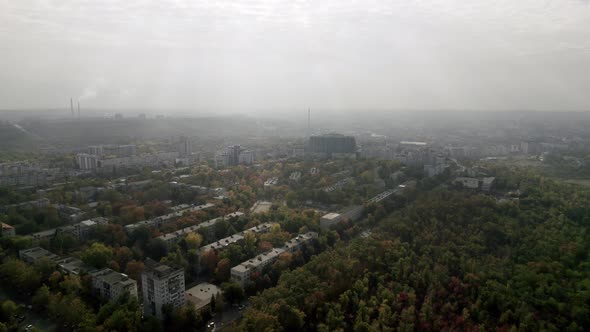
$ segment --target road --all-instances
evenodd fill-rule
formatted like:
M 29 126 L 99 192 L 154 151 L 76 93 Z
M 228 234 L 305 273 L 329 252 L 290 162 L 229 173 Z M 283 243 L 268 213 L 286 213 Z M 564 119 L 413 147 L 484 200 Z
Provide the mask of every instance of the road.
M 0 288 L 0 300 L 3 301 L 8 299 L 11 300 L 22 307 L 22 313 L 25 317 L 25 320 L 18 327 L 24 327 L 30 324 L 34 326 L 40 331 L 47 331 L 51 332 L 56 331 L 57 325 L 36 312 L 31 310 L 27 310 L 26 306 L 30 304 L 21 300 L 16 296 L 12 296 L 4 290 Z
M 223 328 L 223 327 L 228 325 L 240 318 L 241 318 L 242 312 L 235 308 L 229 305 L 225 305 L 224 312 L 220 314 L 216 314 L 214 318 L 215 323 L 218 328 Z

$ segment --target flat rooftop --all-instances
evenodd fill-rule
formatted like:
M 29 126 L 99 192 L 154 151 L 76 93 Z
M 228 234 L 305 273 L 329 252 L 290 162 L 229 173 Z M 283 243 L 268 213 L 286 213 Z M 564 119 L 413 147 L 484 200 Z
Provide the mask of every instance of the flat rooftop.
M 126 274 L 120 273 L 108 268 L 106 268 L 101 270 L 90 273 L 92 277 L 103 281 L 111 285 L 117 284 L 119 283 L 125 286 L 136 283 L 133 279 L 130 279 Z
M 69 257 L 57 261 L 58 266 L 65 271 L 72 274 L 77 275 L 85 272 L 89 272 L 95 270 L 94 268 L 86 264 L 82 260 L 75 258 Z
M 216 286 L 212 284 L 205 282 L 186 290 L 186 300 L 194 304 L 197 310 L 209 304 L 213 295 L 217 296 L 221 294 L 221 290 Z
M 243 272 L 247 271 L 253 268 L 257 268 L 264 263 L 277 257 L 285 251 L 283 248 L 276 248 L 269 251 L 259 255 L 232 268 L 232 270 Z
M 25 255 L 34 259 L 35 260 L 42 259 L 40 258 L 46 257 L 49 259 L 54 261 L 59 259 L 59 256 L 43 248 L 39 247 L 36 247 L 28 249 L 22 250 L 19 252 L 21 257 Z
M 400 144 L 403 145 L 421 146 L 426 146 L 427 144 L 426 142 L 412 141 L 401 141 Z
M 340 217 L 340 214 L 336 213 L 329 213 L 321 217 L 323 219 L 327 219 L 332 220 Z
M 160 263 L 150 259 L 147 259 L 145 263 L 145 268 L 144 273 L 154 275 L 159 278 L 164 278 L 180 272 L 184 272 L 184 268 L 170 266 L 162 263 Z

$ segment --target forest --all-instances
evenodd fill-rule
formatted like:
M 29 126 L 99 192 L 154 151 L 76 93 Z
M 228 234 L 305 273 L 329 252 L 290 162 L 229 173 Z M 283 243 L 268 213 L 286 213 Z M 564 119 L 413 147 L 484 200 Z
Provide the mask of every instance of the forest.
M 498 187 L 519 190 L 519 197 L 507 199 L 440 187 L 435 190 L 420 193 L 415 202 L 379 221 L 371 237 L 344 241 L 316 256 L 307 265 L 281 275 L 277 285 L 252 298 L 250 307 L 239 324 L 233 327 L 245 331 L 287 331 L 306 330 L 329 331 L 416 331 L 420 330 L 463 331 L 579 331 L 590 330 L 590 263 L 589 259 L 590 191 L 585 188 L 558 183 L 529 171 L 505 171 Z

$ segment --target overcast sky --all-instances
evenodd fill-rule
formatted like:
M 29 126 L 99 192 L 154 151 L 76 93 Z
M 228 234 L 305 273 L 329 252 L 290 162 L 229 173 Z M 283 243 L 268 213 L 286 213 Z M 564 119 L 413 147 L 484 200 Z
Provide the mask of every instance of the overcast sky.
M 290 110 L 310 107 L 317 109 L 474 109 L 590 110 L 590 2 L 586 0 L 382 0 L 264 0 L 150 1 L 122 0 L 68 1 L 0 0 L 0 109 L 68 107 L 70 96 L 88 107 L 174 109 L 248 111 L 258 109 Z

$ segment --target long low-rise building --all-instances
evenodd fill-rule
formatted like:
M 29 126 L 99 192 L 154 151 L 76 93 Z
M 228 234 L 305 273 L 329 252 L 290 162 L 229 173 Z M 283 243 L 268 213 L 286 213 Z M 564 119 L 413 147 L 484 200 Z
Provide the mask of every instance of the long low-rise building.
M 108 224 L 108 219 L 101 217 L 91 219 L 83 221 L 74 225 L 65 226 L 31 234 L 30 237 L 34 244 L 38 244 L 43 241 L 49 241 L 54 238 L 58 234 L 68 234 L 73 236 L 80 240 L 86 239 L 91 229 L 92 229 L 100 225 L 104 225 Z
M 309 233 L 302 234 L 297 236 L 286 242 L 283 248 L 284 250 L 292 253 L 301 250 L 302 246 L 310 242 L 318 237 L 318 233 L 314 232 L 307 232 Z
M 3 211 L 7 211 L 12 208 L 17 209 L 25 210 L 28 209 L 37 209 L 46 208 L 50 206 L 50 200 L 46 198 L 40 198 L 40 199 L 14 204 L 2 206 L 0 210 Z
M 171 213 L 150 219 L 141 221 L 136 223 L 124 226 L 127 232 L 131 232 L 139 227 L 144 226 L 148 227 L 159 228 L 173 221 L 182 216 L 186 213 L 194 212 L 203 210 L 216 206 L 212 203 L 208 203 L 202 205 L 192 206 L 184 204 L 170 208 L 174 211 Z
M 72 257 L 62 257 L 38 246 L 31 248 L 19 251 L 19 258 L 29 264 L 35 264 L 44 259 L 46 259 L 54 263 L 56 268 L 63 273 L 75 275 L 79 275 L 97 270 L 96 269 L 86 264 L 80 259 Z
M 249 281 L 255 272 L 262 272 L 263 269 L 275 262 L 282 253 L 287 252 L 292 253 L 302 249 L 303 245 L 310 242 L 319 236 L 316 232 L 308 232 L 308 233 L 300 235 L 286 242 L 282 248 L 275 248 L 267 252 L 261 254 L 236 266 L 231 269 L 231 279 L 243 286 Z
M 281 248 L 276 248 L 264 253 L 260 254 L 255 257 L 236 266 L 231 269 L 231 279 L 236 282 L 243 286 L 244 286 L 246 282 L 250 280 L 251 277 L 254 272 L 261 272 L 263 268 L 271 264 L 277 260 L 280 254 L 282 254 L 286 250 Z
M 210 250 L 220 250 L 230 245 L 231 244 L 239 242 L 243 240 L 245 233 L 250 232 L 256 234 L 265 233 L 269 231 L 273 223 L 263 223 L 265 224 L 258 225 L 245 230 L 214 242 L 207 245 L 203 246 L 199 249 L 200 253 L 202 254 Z
M 102 298 L 106 300 L 115 300 L 124 293 L 128 293 L 130 297 L 137 299 L 137 282 L 126 275 L 107 268 L 106 268 L 101 270 L 90 273 L 92 280 L 92 286 L 94 291 Z
M 58 269 L 60 272 L 72 275 L 81 275 L 92 272 L 96 270 L 94 267 L 88 265 L 81 260 L 77 258 L 71 257 L 67 257 L 56 261 Z
M 43 248 L 39 247 L 32 247 L 34 248 L 25 249 L 19 251 L 19 258 L 26 263 L 31 264 L 35 264 L 43 259 L 47 259 L 50 261 L 55 262 L 62 258 L 61 257 Z
M 389 197 L 395 193 L 397 191 L 394 189 L 389 189 L 379 194 L 372 198 L 367 201 L 367 204 L 374 203 L 378 203 Z
M 171 248 L 179 242 L 185 236 L 191 233 L 195 233 L 201 231 L 209 235 L 213 234 L 215 224 L 223 220 L 242 217 L 245 214 L 241 212 L 234 212 L 223 217 L 219 217 L 193 226 L 186 227 L 177 231 L 165 234 L 158 237 L 160 239 L 164 241 L 169 248 Z
M 162 165 L 174 165 L 176 158 L 179 156 L 179 152 L 158 152 L 156 153 L 146 154 L 112 158 L 106 158 L 100 155 L 81 153 L 76 156 L 76 160 L 80 169 L 96 171 L 111 171 L 114 169 L 137 167 L 158 167 Z

